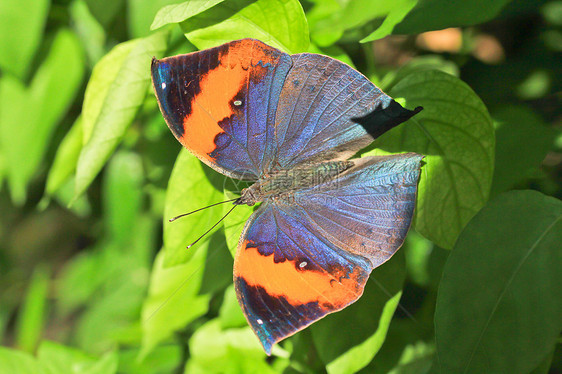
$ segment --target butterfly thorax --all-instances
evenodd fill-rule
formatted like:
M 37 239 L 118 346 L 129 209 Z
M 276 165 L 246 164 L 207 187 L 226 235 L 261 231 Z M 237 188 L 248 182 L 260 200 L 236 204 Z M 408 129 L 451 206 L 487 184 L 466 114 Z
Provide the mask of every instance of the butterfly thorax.
M 235 203 L 238 205 L 245 204 L 251 206 L 258 202 L 268 200 L 277 200 L 282 199 L 287 201 L 293 198 L 294 192 L 314 186 L 324 185 L 328 187 L 333 187 L 337 184 L 338 176 L 354 164 L 350 161 L 331 161 L 316 164 L 298 167 L 288 170 L 281 170 L 264 176 L 251 186 L 243 190 L 240 199 Z

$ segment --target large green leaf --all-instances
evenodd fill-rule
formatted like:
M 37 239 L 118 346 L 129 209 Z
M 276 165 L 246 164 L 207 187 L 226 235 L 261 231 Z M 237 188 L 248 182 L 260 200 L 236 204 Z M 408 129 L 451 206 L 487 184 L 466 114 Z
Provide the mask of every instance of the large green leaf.
M 168 5 L 159 10 L 154 19 L 150 28 L 154 30 L 169 24 L 182 22 L 194 16 L 203 12 L 224 1 L 225 0 L 191 0 L 178 4 Z
M 170 337 L 174 332 L 183 328 L 190 322 L 206 313 L 208 309 L 210 297 L 209 295 L 199 295 L 207 249 L 202 246 L 192 248 L 194 253 L 187 263 L 168 268 L 164 268 L 164 254 L 161 250 L 156 258 L 152 272 L 148 294 L 142 309 L 141 323 L 143 332 L 141 356 L 148 354 L 157 344 Z
M 24 78 L 37 48 L 40 43 L 44 25 L 47 18 L 50 2 L 49 0 L 2 0 L 0 3 L 0 69 L 13 74 L 20 78 Z
M 553 145 L 556 133 L 544 124 L 540 117 L 527 108 L 520 106 L 509 106 L 497 110 L 493 116 L 496 122 L 496 143 L 495 168 L 492 189 L 493 195 L 505 191 L 512 187 L 536 170 Z
M 147 93 L 150 80 L 149 68 L 152 57 L 161 55 L 166 48 L 167 40 L 167 32 L 159 32 L 145 38 L 128 41 L 117 46 L 96 65 L 86 91 L 83 110 L 84 144 L 77 164 L 75 191 L 75 198 L 82 194 L 97 175 L 121 140 L 142 104 Z
M 485 106 L 476 94 L 464 83 L 456 77 L 437 71 L 421 71 L 414 74 L 407 74 L 390 89 L 389 94 L 395 98 L 404 99 L 408 109 L 420 105 L 424 107 L 423 111 L 408 121 L 380 137 L 374 144 L 380 149 L 371 153 L 396 152 L 417 152 L 425 155 L 419 186 L 415 220 L 416 230 L 443 248 L 452 248 L 459 234 L 467 223 L 487 201 L 493 174 L 494 132 L 491 119 Z
M 194 156 L 189 153 L 186 149 L 182 149 L 177 159 L 168 184 L 164 212 L 164 255 L 163 266 L 167 267 L 185 263 L 198 250 L 200 245 L 207 246 L 210 235 L 200 241 L 192 248 L 186 250 L 186 246 L 192 243 L 207 230 L 211 228 L 222 216 L 222 210 L 220 206 L 209 208 L 181 218 L 173 222 L 168 222 L 169 219 L 181 214 L 188 213 L 223 200 L 222 185 L 224 177 L 203 164 Z
M 539 365 L 545 356 L 551 352 L 562 329 L 562 258 L 562 202 L 534 191 L 518 191 L 501 194 L 473 218 L 461 235 L 446 264 L 438 294 L 435 316 L 435 327 L 437 350 L 435 368 L 442 373 L 527 373 Z
M 330 315 L 313 325 L 311 329 L 314 342 L 320 357 L 325 364 L 328 373 L 354 373 L 367 365 L 375 356 L 383 344 L 391 320 L 400 300 L 402 287 L 405 277 L 405 268 L 403 252 L 398 252 L 388 262 L 373 271 L 365 288 L 363 296 L 356 302 L 342 311 Z
M 495 17 L 510 0 L 474 0 L 470 1 L 460 0 L 420 0 L 415 7 L 394 29 L 394 34 L 413 34 L 431 30 L 435 30 L 453 27 L 473 25 L 487 21 Z
M 252 2 L 245 0 L 233 0 L 219 4 L 196 16 L 189 19 L 181 24 L 187 39 L 200 49 L 210 48 L 233 40 L 245 38 L 256 38 L 272 46 L 289 53 L 303 52 L 307 50 L 309 42 L 308 26 L 304 12 L 300 3 L 296 0 L 259 0 Z
M 23 203 L 26 195 L 26 186 L 42 161 L 52 135 L 58 122 L 73 101 L 82 79 L 84 69 L 81 46 L 74 34 L 67 30 L 63 29 L 56 34 L 48 55 L 34 76 L 29 88 L 25 87 L 16 80 L 8 76 L 2 77 L 0 105 L 0 144 L 5 156 L 8 170 L 8 174 L 13 200 L 17 203 Z

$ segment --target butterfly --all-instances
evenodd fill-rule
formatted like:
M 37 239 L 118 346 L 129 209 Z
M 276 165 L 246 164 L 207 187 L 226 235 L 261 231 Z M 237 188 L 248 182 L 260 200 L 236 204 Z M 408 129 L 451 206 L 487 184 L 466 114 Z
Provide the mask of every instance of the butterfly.
M 237 297 L 247 321 L 269 355 L 273 345 L 330 313 L 343 309 L 360 297 L 372 270 L 387 261 L 402 245 L 413 216 L 422 155 L 412 153 L 349 159 L 385 132 L 410 118 L 422 109 L 407 110 L 348 65 L 324 55 L 308 53 L 290 55 L 255 39 L 242 39 L 197 52 L 152 61 L 151 72 L 154 90 L 165 121 L 179 142 L 207 165 L 228 177 L 256 182 L 243 190 L 235 205 L 262 203 L 251 215 L 242 231 L 234 261 L 233 277 Z

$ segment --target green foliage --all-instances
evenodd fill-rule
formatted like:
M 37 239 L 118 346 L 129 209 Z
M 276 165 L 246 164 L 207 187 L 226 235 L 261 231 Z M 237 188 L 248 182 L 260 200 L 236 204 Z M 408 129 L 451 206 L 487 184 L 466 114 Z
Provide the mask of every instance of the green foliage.
M 436 305 L 435 320 L 437 353 L 435 363 L 437 371 L 470 373 L 493 372 L 527 373 L 539 365 L 544 357 L 550 353 L 560 333 L 560 322 L 562 318 L 562 276 L 560 272 L 562 261 L 560 246 L 562 239 L 562 202 L 533 191 L 517 191 L 503 194 L 497 197 L 472 220 L 459 239 L 444 269 Z
M 331 0 L 81 0 L 4 0 L 0 1 L 0 318 L 0 373 L 16 373 L 383 373 L 544 373 L 562 371 L 560 336 L 562 316 L 560 286 L 562 215 L 562 136 L 560 129 L 562 22 L 561 1 Z M 185 249 L 233 208 L 230 203 L 212 207 L 169 223 L 169 218 L 236 197 L 247 184 L 223 177 L 181 148 L 166 127 L 150 85 L 150 59 L 190 52 L 246 37 L 256 38 L 289 53 L 323 53 L 354 66 L 409 109 L 422 105 L 424 111 L 377 139 L 362 155 L 408 152 L 424 153 L 414 223 L 401 250 L 373 272 L 359 301 L 277 344 L 268 358 L 247 323 L 238 304 L 232 282 L 232 267 L 241 232 L 255 207 L 239 206 L 193 247 Z M 458 28 L 417 38 L 420 32 Z M 457 37 L 447 45 L 438 42 Z

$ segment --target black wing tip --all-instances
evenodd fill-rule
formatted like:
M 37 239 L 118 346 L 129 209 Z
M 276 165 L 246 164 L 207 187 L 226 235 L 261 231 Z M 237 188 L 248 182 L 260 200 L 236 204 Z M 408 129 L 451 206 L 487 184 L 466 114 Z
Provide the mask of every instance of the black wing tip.
M 372 111 L 361 117 L 352 118 L 351 120 L 363 126 L 368 133 L 375 139 L 391 129 L 406 121 L 423 110 L 423 107 L 419 106 L 412 110 L 406 109 L 399 103 L 393 99 L 392 99 L 386 107 L 379 105 Z

